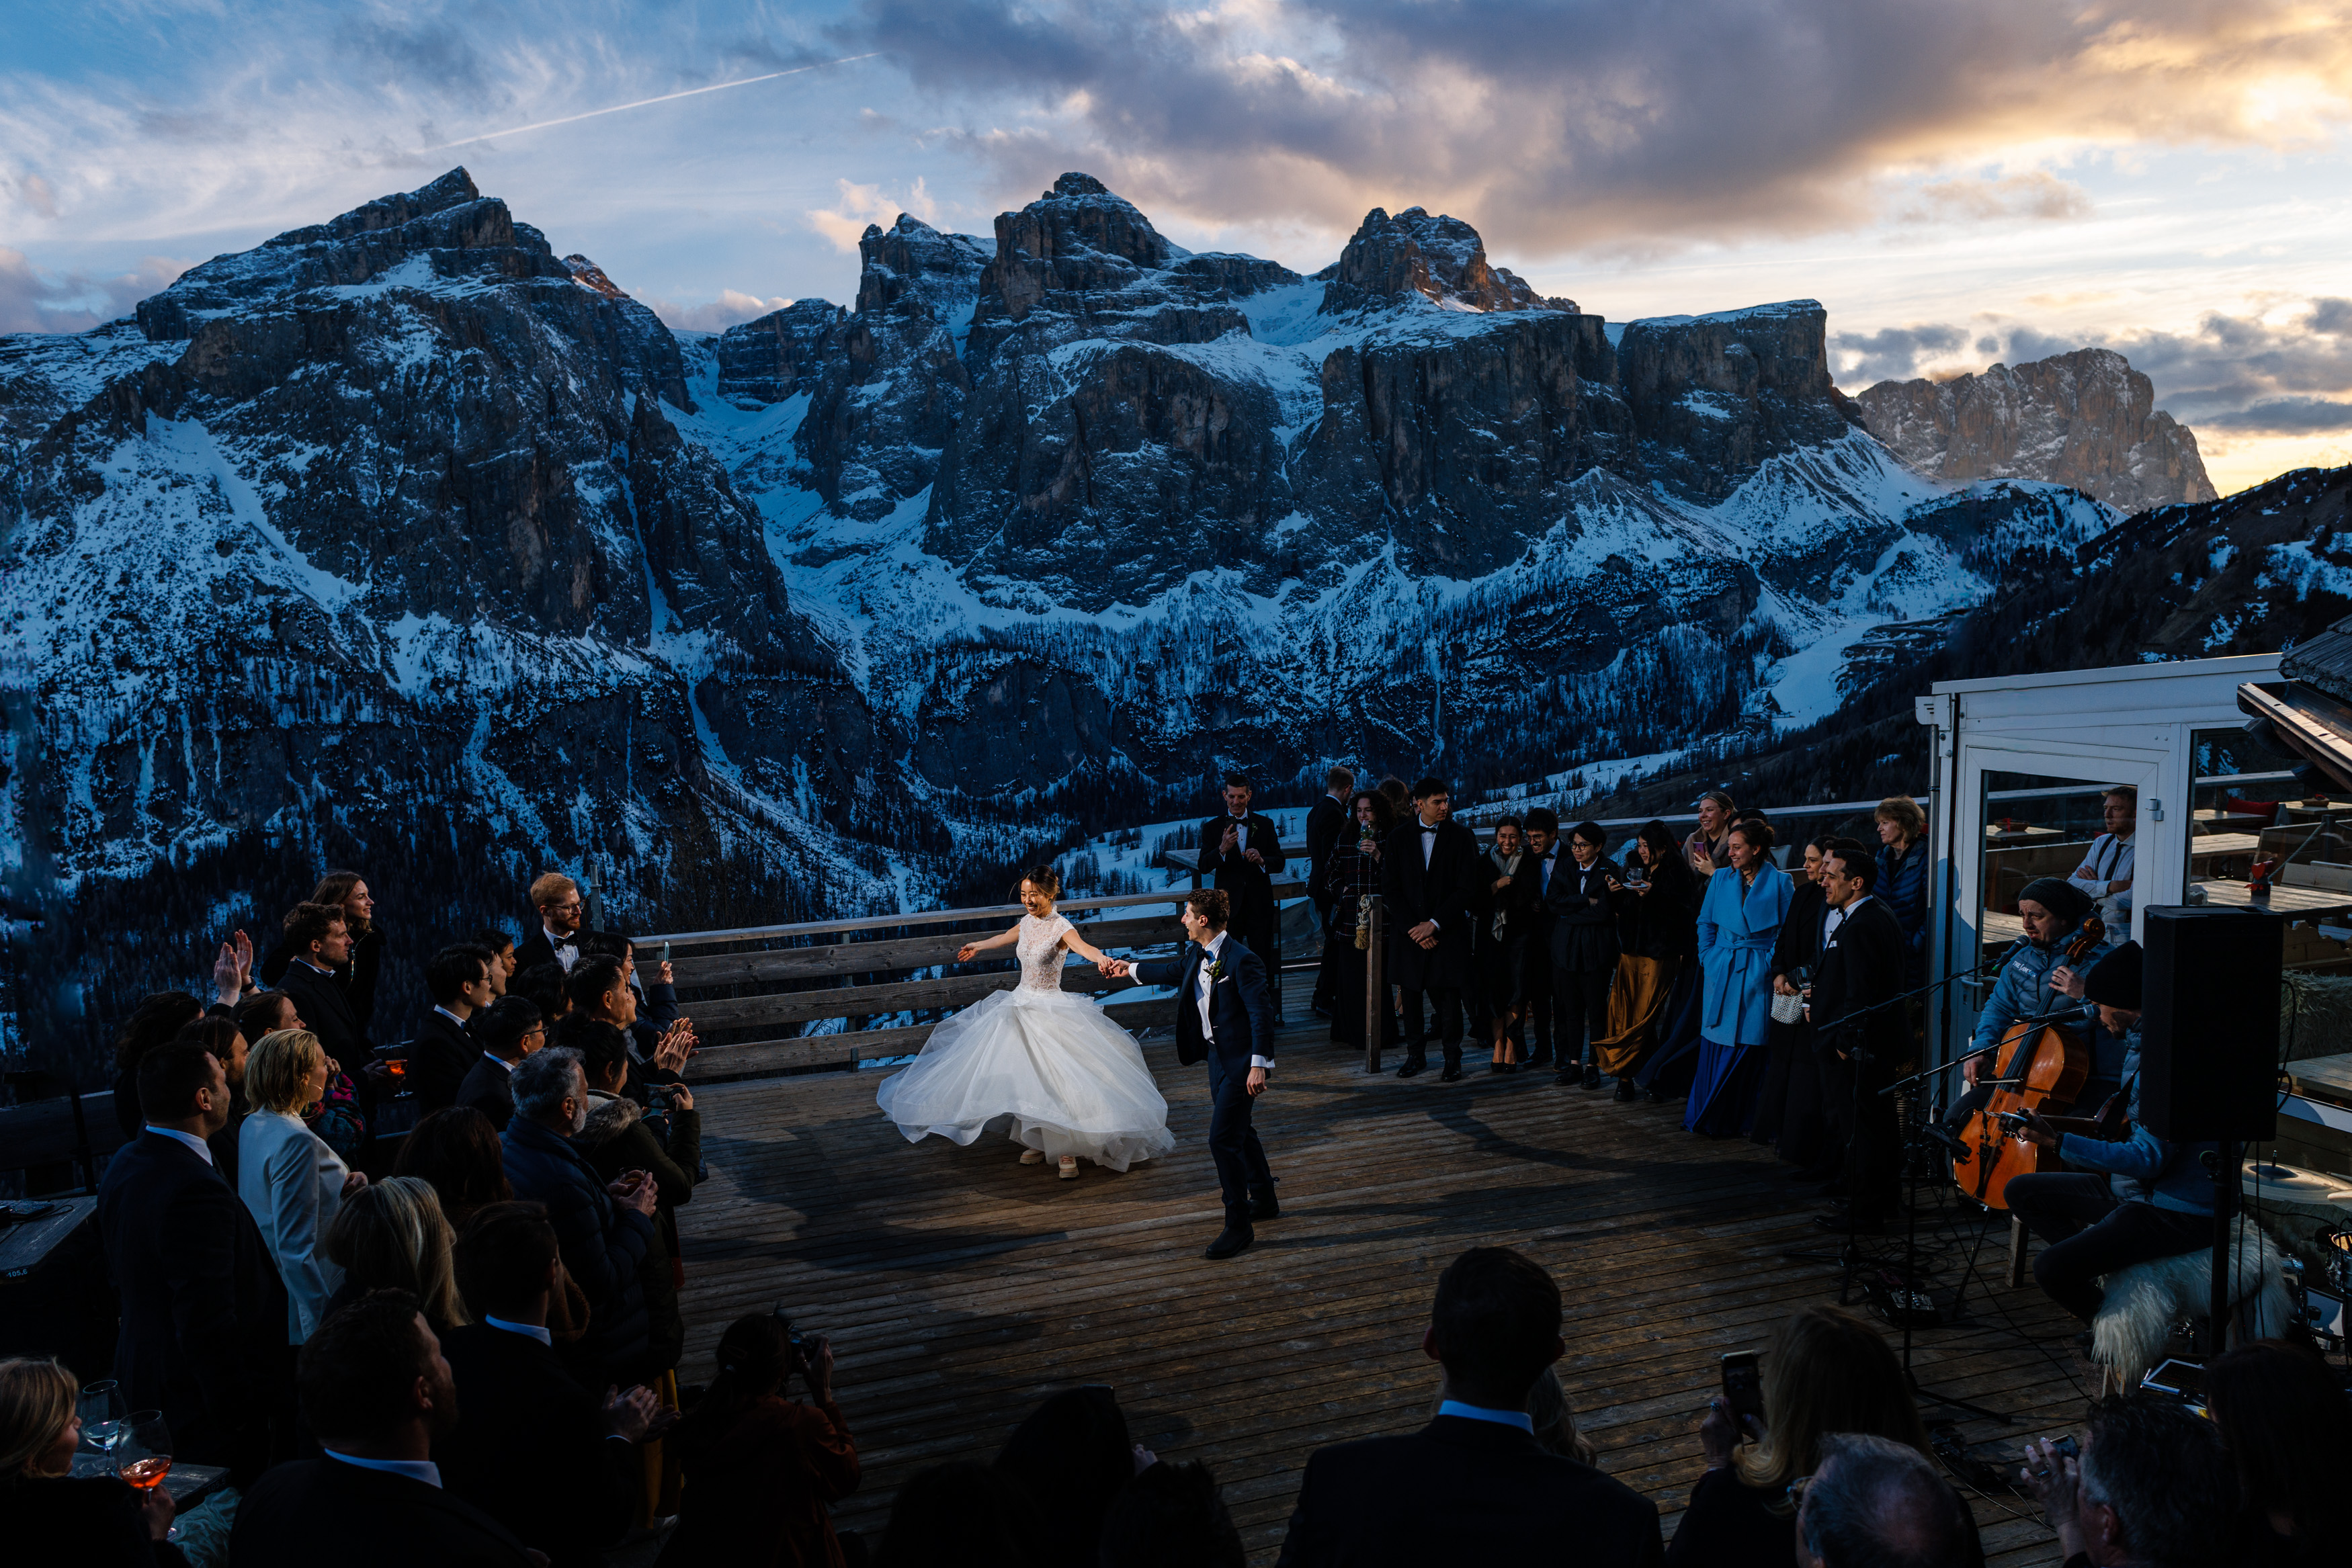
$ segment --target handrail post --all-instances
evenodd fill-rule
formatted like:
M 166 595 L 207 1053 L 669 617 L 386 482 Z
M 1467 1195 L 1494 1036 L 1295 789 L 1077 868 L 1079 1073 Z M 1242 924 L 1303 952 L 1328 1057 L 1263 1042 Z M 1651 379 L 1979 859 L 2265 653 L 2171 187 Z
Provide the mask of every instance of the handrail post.
M 1376 1075 L 1381 1071 L 1381 1046 L 1386 1019 L 1381 899 L 1376 896 L 1366 899 L 1361 925 L 1366 936 L 1366 986 L 1364 1000 L 1364 1027 L 1366 1034 L 1366 1072 Z

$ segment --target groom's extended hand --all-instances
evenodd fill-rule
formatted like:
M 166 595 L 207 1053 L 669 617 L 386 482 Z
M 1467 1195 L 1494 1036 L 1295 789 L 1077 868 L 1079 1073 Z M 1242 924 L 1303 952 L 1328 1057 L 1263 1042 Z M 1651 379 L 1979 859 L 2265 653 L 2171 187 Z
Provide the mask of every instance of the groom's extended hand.
M 1117 979 L 1130 977 L 1131 965 L 1122 960 L 1106 957 L 1097 966 L 1105 978 Z

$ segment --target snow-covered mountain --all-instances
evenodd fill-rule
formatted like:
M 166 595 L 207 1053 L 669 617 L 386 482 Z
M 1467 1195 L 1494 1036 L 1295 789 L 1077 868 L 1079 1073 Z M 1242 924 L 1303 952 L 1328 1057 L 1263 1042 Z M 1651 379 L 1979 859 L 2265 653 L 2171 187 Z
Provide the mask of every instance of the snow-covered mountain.
M 1190 810 L 1206 775 L 1237 762 L 1280 779 L 1334 758 L 1493 783 L 1820 716 L 1869 629 L 1969 605 L 2019 548 L 2068 549 L 2116 520 L 2083 495 L 2040 484 L 1939 485 L 1895 463 L 1828 379 L 1822 308 L 1808 300 L 1616 325 L 1531 292 L 1453 218 L 1374 211 L 1335 264 L 1310 278 L 1255 257 L 1184 253 L 1099 182 L 1074 173 L 980 239 L 901 219 L 866 233 L 855 309 L 810 299 L 720 335 L 673 334 L 582 256 L 565 256 L 463 172 L 192 270 L 126 320 L 76 337 L 0 337 L 10 878 L 16 900 L 69 915 L 163 865 L 187 885 L 253 886 L 252 865 L 361 858 L 424 930 L 509 908 L 521 873 L 593 858 L 619 919 L 689 925 L 936 900 L 966 873 L 1114 823 Z M 153 961 L 72 947 L 43 961 L 105 991 Z

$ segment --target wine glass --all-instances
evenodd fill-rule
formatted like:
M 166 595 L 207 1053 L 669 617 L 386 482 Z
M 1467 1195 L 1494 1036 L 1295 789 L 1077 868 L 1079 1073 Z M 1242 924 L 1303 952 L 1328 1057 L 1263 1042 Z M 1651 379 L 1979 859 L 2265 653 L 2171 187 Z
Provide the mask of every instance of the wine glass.
M 112 1445 L 115 1473 L 133 1488 L 145 1491 L 162 1484 L 173 1465 L 173 1439 L 161 1411 L 136 1412 L 121 1422 Z
M 112 1474 L 111 1446 L 128 1407 L 118 1381 L 107 1378 L 81 1387 L 78 1397 L 76 1413 L 81 1423 L 80 1436 L 69 1472 L 76 1477 Z

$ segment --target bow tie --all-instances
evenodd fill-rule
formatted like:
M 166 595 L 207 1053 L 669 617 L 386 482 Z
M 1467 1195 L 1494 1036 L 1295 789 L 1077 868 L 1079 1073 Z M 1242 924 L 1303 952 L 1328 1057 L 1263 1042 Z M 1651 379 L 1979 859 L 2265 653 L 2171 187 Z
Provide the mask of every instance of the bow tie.
M 1434 827 L 1423 826 L 1420 831 L 1423 837 L 1433 837 L 1439 830 Z

